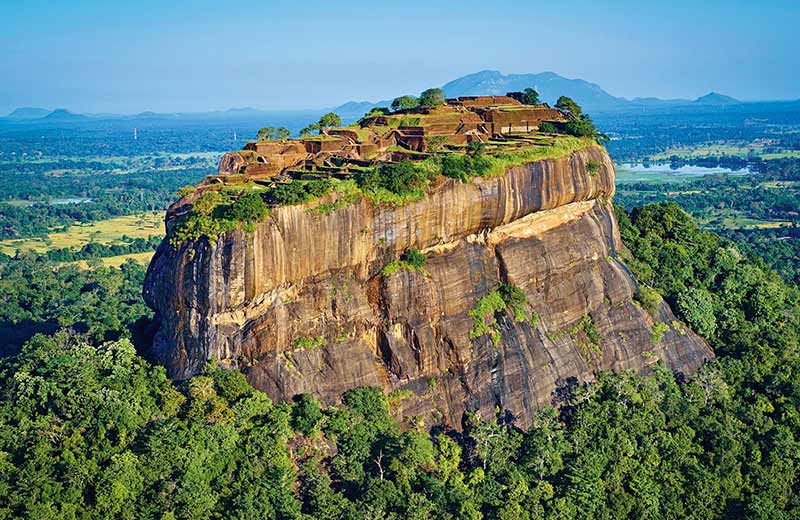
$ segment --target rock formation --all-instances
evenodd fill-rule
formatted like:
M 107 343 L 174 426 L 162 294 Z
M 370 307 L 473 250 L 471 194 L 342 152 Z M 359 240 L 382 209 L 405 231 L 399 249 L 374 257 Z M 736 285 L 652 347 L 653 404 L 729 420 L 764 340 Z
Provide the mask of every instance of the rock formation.
M 330 199 L 273 208 L 270 217 L 252 231 L 230 230 L 213 243 L 203 238 L 174 248 L 165 241 L 150 265 L 145 287 L 145 300 L 157 312 L 158 327 L 151 356 L 166 366 L 171 376 L 183 379 L 201 371 L 209 359 L 245 372 L 250 382 L 279 401 L 309 391 L 330 405 L 338 403 L 344 390 L 372 384 L 390 392 L 401 389 L 400 412 L 459 428 L 465 410 L 491 415 L 497 407 L 512 413 L 521 427 L 528 426 L 536 409 L 553 402 L 555 390 L 572 379 L 589 380 L 598 369 L 646 371 L 660 359 L 672 370 L 691 372 L 713 355 L 703 340 L 676 321 L 665 302 L 651 315 L 634 301 L 638 285 L 620 258 L 621 244 L 611 203 L 614 190 L 614 167 L 602 147 L 590 146 L 563 157 L 537 161 L 509 168 L 504 175 L 462 182 L 439 176 L 423 199 L 402 206 L 376 205 L 364 198 L 323 213 L 309 209 Z M 508 305 L 481 316 L 482 305 L 500 287 L 517 287 L 527 300 L 518 309 Z M 401 269 L 382 275 L 383 268 L 411 249 L 420 250 L 428 259 L 421 269 Z

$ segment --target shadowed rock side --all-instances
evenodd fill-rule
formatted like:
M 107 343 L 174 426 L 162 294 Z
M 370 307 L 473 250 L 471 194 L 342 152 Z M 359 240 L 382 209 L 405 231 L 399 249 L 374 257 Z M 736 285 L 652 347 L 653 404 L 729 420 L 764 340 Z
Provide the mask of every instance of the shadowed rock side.
M 537 407 L 553 402 L 554 390 L 572 378 L 588 380 L 597 369 L 645 371 L 660 358 L 673 370 L 691 372 L 713 355 L 703 340 L 678 323 L 665 303 L 654 318 L 632 301 L 637 282 L 616 256 L 621 244 L 610 202 L 614 188 L 614 168 L 602 148 L 592 147 L 563 158 L 545 160 L 510 169 L 505 176 L 462 183 L 447 178 L 433 187 L 426 199 L 400 207 L 375 206 L 365 200 L 322 215 L 302 205 L 277 208 L 253 233 L 229 232 L 213 246 L 205 241 L 184 245 L 176 252 L 164 243 L 149 268 L 144 295 L 160 323 L 151 354 L 173 377 L 184 378 L 199 372 L 210 358 L 244 371 L 252 384 L 277 399 L 289 399 L 297 393 L 310 392 L 335 405 L 344 391 L 357 386 L 374 385 L 413 392 L 401 402 L 402 412 L 459 427 L 465 410 L 492 414 L 496 406 L 510 411 L 525 428 Z M 521 288 L 528 300 L 526 320 L 509 309 L 498 313 L 494 329 L 500 334 L 496 345 L 491 334 L 470 338 L 474 325 L 470 310 L 502 282 Z M 421 249 L 429 258 L 423 271 L 400 270 L 385 277 L 380 269 L 409 248 Z M 589 160 L 603 164 L 599 171 L 588 172 Z

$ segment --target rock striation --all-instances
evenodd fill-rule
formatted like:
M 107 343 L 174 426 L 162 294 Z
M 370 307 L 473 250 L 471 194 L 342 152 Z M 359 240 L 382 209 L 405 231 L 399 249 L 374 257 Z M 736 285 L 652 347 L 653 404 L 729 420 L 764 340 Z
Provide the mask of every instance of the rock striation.
M 381 386 L 388 392 L 403 389 L 400 412 L 459 428 L 466 410 L 491 415 L 497 407 L 512 413 L 520 426 L 527 427 L 538 407 L 552 403 L 557 390 L 571 381 L 589 381 L 597 370 L 646 371 L 660 359 L 673 371 L 691 372 L 714 355 L 704 341 L 677 321 L 665 302 L 651 315 L 634 301 L 638 284 L 619 257 L 623 250 L 610 200 L 614 191 L 614 169 L 604 149 L 593 145 L 564 157 L 543 160 L 509 168 L 504 175 L 465 182 L 439 177 L 424 199 L 401 206 L 375 205 L 365 198 L 326 212 L 311 211 L 311 203 L 276 208 L 254 231 L 229 231 L 213 243 L 203 239 L 173 248 L 165 241 L 149 266 L 144 295 L 159 322 L 150 356 L 167 367 L 170 376 L 183 379 L 200 372 L 210 359 L 245 372 L 250 382 L 279 401 L 310 391 L 328 404 L 337 404 L 345 390 L 360 386 Z M 520 289 L 526 300 L 522 314 L 509 307 L 480 318 L 491 333 L 476 334 L 476 312 L 482 300 L 503 284 Z M 428 257 L 423 269 L 402 269 L 382 275 L 383 268 L 409 249 L 418 249 Z

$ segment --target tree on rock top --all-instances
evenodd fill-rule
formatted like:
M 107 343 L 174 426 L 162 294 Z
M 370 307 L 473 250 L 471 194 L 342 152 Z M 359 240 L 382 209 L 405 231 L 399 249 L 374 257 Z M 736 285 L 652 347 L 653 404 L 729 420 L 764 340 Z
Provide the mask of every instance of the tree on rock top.
M 320 128 L 324 129 L 342 126 L 341 119 L 336 113 L 330 112 L 325 114 L 320 118 L 319 123 Z
M 419 98 L 419 106 L 426 108 L 435 108 L 444 105 L 445 101 L 445 97 L 443 91 L 438 88 L 431 88 L 422 92 Z
M 287 128 L 283 127 L 279 127 L 277 130 L 273 127 L 269 126 L 260 129 L 257 134 L 257 139 L 261 141 L 278 140 L 287 139 L 291 136 L 291 132 Z
M 318 122 L 309 125 L 300 130 L 300 135 L 303 136 L 310 135 L 312 132 L 317 131 L 321 134 L 323 130 L 330 128 L 338 127 L 342 124 L 340 116 L 332 112 L 330 112 L 323 115 Z
M 393 111 L 406 110 L 417 108 L 420 104 L 420 100 L 415 97 L 406 95 L 394 99 L 391 104 L 391 108 Z
M 570 98 L 566 96 L 560 96 L 557 101 L 555 106 L 559 109 L 565 111 L 570 112 L 573 116 L 578 117 L 582 114 L 582 109 L 575 101 Z
M 529 105 L 536 105 L 541 103 L 539 93 L 535 89 L 531 88 L 527 88 L 520 92 L 510 92 L 506 95 L 524 104 Z

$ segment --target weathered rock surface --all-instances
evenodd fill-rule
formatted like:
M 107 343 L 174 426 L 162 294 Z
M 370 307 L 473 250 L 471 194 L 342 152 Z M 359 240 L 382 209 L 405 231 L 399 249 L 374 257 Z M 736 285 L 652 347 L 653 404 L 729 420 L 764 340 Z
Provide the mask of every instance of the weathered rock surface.
M 254 232 L 229 231 L 213 245 L 204 240 L 174 251 L 165 242 L 150 265 L 144 295 L 160 323 L 151 355 L 179 379 L 199 372 L 210 358 L 244 371 L 252 384 L 277 399 L 289 399 L 297 393 L 312 392 L 329 404 L 337 403 L 344 391 L 357 386 L 374 385 L 413 392 L 402 404 L 402 412 L 459 427 L 464 412 L 478 410 L 489 416 L 497 406 L 510 411 L 524 428 L 537 408 L 553 401 L 554 390 L 569 379 L 588 380 L 596 370 L 631 370 L 642 372 L 661 358 L 672 370 L 691 372 L 713 355 L 703 340 L 678 323 L 665 303 L 654 318 L 632 301 L 637 283 L 617 255 L 622 248 L 610 202 L 614 189 L 613 165 L 601 147 L 591 147 L 566 157 L 540 161 L 509 169 L 505 176 L 464 183 L 447 179 L 433 187 L 426 199 L 400 207 L 376 206 L 365 200 L 322 214 L 302 205 L 277 208 Z M 521 288 L 538 320 L 517 321 L 510 310 L 496 315 L 500 341 L 495 345 L 490 335 L 470 338 L 473 322 L 469 312 L 481 297 L 496 289 L 502 281 Z M 424 251 L 428 259 L 424 272 L 403 270 L 383 277 L 380 269 L 410 247 Z M 594 350 L 583 325 L 590 320 L 600 337 Z M 656 321 L 670 325 L 662 340 L 652 333 Z M 301 339 L 322 337 L 321 345 Z

